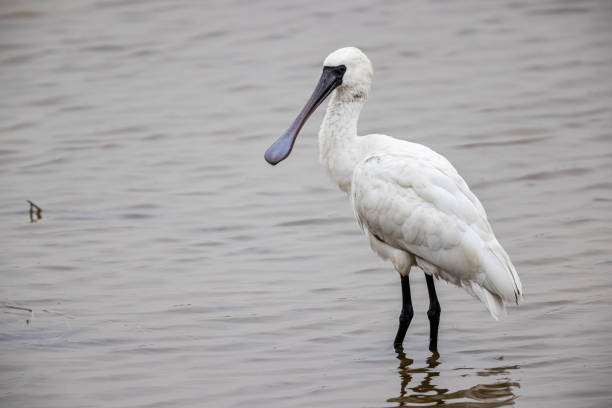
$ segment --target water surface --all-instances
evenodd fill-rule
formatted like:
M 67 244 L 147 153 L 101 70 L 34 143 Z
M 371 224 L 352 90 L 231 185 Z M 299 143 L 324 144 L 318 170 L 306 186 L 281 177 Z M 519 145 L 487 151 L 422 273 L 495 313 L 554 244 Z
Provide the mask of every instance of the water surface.
M 0 4 L 0 303 L 0 404 L 4 407 L 173 407 L 363 407 L 434 406 L 607 407 L 612 403 L 612 258 L 610 251 L 612 196 L 612 7 L 609 1 L 391 2 L 374 6 L 370 1 L 247 2 L 241 1 L 5 1 Z M 360 46 L 372 60 L 376 71 L 371 96 L 360 121 L 360 133 L 380 132 L 428 145 L 451 160 L 484 204 L 497 235 L 513 259 L 526 289 L 525 303 L 500 322 L 493 321 L 483 306 L 455 287 L 438 283 L 442 311 L 438 357 L 427 352 L 427 291 L 421 272 L 411 275 L 415 316 L 400 354 L 391 348 L 401 304 L 399 278 L 390 265 L 372 255 L 343 194 L 328 180 L 318 162 L 316 133 L 324 112 L 318 111 L 304 128 L 290 159 L 273 168 L 263 161 L 263 152 L 294 118 L 316 83 L 325 55 L 346 44 Z M 42 219 L 31 223 L 27 199 L 42 207 Z

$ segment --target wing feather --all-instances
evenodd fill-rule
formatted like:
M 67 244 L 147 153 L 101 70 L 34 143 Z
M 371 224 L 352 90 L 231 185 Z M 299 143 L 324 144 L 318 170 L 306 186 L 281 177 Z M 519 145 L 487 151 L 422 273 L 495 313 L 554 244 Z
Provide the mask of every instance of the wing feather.
M 383 239 L 389 246 L 407 251 L 416 256 L 419 267 L 463 288 L 484 302 L 496 319 L 503 311 L 503 301 L 518 303 L 522 293 L 522 287 L 518 275 L 507 254 L 496 239 L 488 221 L 484 208 L 451 164 L 440 155 L 421 145 L 409 144 L 420 147 L 414 155 L 407 149 L 395 154 L 381 152 L 370 154 L 355 167 L 351 188 L 351 199 L 356 217 L 360 225 Z

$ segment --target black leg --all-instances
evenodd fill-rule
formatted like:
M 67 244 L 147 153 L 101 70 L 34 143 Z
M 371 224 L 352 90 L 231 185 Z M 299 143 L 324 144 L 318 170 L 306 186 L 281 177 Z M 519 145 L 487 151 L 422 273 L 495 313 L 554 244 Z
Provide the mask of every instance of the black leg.
M 430 305 L 427 314 L 430 321 L 430 339 L 429 350 L 437 354 L 437 349 L 438 329 L 441 310 L 437 297 L 434 284 L 433 276 L 425 274 L 428 290 Z
M 402 296 L 402 310 L 399 319 L 399 325 L 396 337 L 395 338 L 394 345 L 396 348 L 402 346 L 403 341 L 405 337 L 406 332 L 409 326 L 413 316 L 413 309 L 411 300 L 411 296 L 409 280 L 409 276 L 401 276 Z

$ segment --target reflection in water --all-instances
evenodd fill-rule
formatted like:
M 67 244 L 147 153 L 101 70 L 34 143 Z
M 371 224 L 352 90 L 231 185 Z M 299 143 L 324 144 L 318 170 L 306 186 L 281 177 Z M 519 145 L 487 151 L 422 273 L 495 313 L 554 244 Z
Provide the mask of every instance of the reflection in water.
M 489 408 L 514 405 L 515 395 L 512 389 L 520 387 L 519 383 L 512 380 L 508 377 L 504 377 L 501 381 L 483 384 L 478 384 L 471 387 L 454 391 L 444 388 L 440 388 L 432 383 L 433 378 L 440 376 L 440 371 L 435 369 L 441 364 L 438 353 L 432 354 L 426 361 L 427 366 L 418 368 L 413 366 L 414 360 L 405 356 L 402 348 L 397 348 L 397 357 L 400 362 L 398 369 L 401 381 L 400 393 L 398 397 L 390 398 L 386 402 L 397 403 L 397 407 L 445 406 L 450 407 L 478 407 Z M 510 370 L 520 369 L 517 365 L 491 368 L 476 373 L 477 376 L 494 376 L 508 374 Z M 424 374 L 424 378 L 417 384 L 410 387 L 413 377 Z

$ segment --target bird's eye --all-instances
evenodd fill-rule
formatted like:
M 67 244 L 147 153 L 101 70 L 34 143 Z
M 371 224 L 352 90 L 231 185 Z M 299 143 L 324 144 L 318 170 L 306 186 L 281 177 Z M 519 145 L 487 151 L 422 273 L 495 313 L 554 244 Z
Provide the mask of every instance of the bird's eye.
M 346 66 L 342 65 L 341 65 L 337 67 L 337 71 L 341 74 L 344 74 L 346 71 Z

